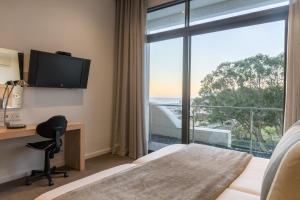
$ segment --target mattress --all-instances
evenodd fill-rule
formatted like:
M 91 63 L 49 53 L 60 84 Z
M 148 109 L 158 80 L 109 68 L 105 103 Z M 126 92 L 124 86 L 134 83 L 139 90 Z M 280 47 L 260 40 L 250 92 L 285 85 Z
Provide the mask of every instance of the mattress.
M 253 157 L 244 172 L 231 184 L 229 188 L 224 191 L 217 200 L 249 200 L 258 200 L 260 193 L 260 188 L 263 177 L 263 175 L 268 163 L 267 159 Z M 154 160 L 182 149 L 186 145 L 182 144 L 175 144 L 163 148 L 157 151 L 140 158 L 130 164 L 126 164 L 111 168 L 78 180 L 62 186 L 45 193 L 35 199 L 36 200 L 51 200 L 63 194 L 89 184 L 100 180 L 104 178 L 120 172 L 122 172 L 138 166 L 150 161 Z

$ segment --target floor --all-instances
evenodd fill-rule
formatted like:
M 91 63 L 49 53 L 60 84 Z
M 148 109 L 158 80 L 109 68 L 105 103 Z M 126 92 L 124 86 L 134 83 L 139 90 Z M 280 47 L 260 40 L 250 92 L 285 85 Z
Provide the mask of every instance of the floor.
M 49 183 L 45 180 L 42 180 L 35 182 L 30 186 L 24 185 L 24 179 L 21 179 L 7 183 L 1 184 L 0 187 L 0 200 L 32 200 L 36 197 L 43 193 L 60 186 L 95 173 L 115 166 L 132 162 L 133 161 L 126 157 L 121 157 L 109 154 L 107 154 L 102 156 L 90 159 L 86 161 L 86 170 L 81 172 L 77 171 L 70 171 L 69 174 L 70 176 L 67 178 L 55 178 L 54 181 L 55 185 L 50 187 L 47 184 Z

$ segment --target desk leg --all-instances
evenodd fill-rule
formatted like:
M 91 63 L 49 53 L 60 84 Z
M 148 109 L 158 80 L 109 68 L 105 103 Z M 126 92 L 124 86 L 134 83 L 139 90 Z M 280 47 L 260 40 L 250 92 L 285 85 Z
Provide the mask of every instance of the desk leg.
M 85 129 L 82 128 L 75 130 L 68 130 L 65 135 L 65 145 L 64 149 L 65 153 L 65 163 L 68 167 L 79 170 L 84 170 L 85 168 L 85 157 L 84 159 L 85 143 L 84 130 Z

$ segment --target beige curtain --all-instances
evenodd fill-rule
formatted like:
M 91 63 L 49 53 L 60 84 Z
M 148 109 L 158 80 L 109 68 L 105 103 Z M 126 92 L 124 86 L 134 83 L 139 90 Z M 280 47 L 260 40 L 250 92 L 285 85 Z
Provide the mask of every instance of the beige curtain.
M 113 115 L 113 125 L 112 146 L 114 154 L 118 154 L 123 156 L 127 155 L 131 158 L 135 159 L 144 155 L 147 153 L 147 144 L 145 127 L 144 108 L 144 53 L 145 31 L 146 9 L 146 4 L 144 0 L 116 0 L 116 15 L 115 62 L 114 90 Z
M 288 36 L 288 52 L 287 63 L 286 86 L 286 97 L 285 112 L 285 116 L 284 129 L 286 130 L 295 122 L 300 119 L 300 0 L 291 0 L 290 3 L 289 19 Z

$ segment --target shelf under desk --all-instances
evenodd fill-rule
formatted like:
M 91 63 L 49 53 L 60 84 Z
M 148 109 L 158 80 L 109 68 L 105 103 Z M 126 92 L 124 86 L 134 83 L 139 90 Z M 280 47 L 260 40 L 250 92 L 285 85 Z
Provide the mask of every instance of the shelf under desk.
M 85 151 L 85 147 L 84 124 L 79 122 L 70 122 L 69 124 L 68 122 L 67 130 L 64 136 L 64 146 L 65 162 L 66 166 L 79 170 L 84 170 L 85 168 L 85 157 L 84 159 Z M 36 130 L 36 126 L 38 125 L 26 125 L 26 128 L 14 129 L 12 129 L 0 128 L 0 141 L 2 140 L 6 140 L 25 137 L 33 136 L 37 135 Z

